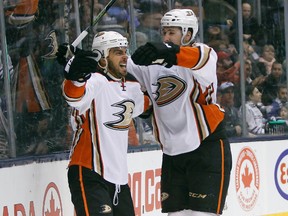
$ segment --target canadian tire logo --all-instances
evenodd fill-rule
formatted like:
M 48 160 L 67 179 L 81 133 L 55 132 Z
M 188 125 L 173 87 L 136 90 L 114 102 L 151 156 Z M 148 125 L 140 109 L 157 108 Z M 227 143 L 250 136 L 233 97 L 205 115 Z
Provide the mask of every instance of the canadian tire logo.
M 259 169 L 257 159 L 254 154 L 251 148 L 246 147 L 241 150 L 241 151 L 238 156 L 236 163 L 235 180 L 236 192 L 238 200 L 242 209 L 246 211 L 250 211 L 255 205 L 258 197 L 259 191 L 259 185 L 260 181 L 259 177 Z
M 50 182 L 46 188 L 43 201 L 42 216 L 63 216 L 63 210 L 62 206 L 61 197 L 58 189 L 55 183 L 51 182 Z

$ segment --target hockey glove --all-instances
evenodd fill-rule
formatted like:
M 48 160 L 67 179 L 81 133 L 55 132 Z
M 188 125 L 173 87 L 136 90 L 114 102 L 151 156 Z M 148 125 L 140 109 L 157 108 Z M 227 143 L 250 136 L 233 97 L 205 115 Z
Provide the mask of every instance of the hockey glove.
M 95 53 L 91 51 L 84 51 L 82 49 L 80 53 L 76 53 L 76 55 L 71 58 L 66 65 L 64 71 L 64 77 L 68 80 L 76 81 L 81 82 L 85 82 L 91 77 L 91 73 L 96 71 L 94 70 L 96 70 L 99 59 L 99 54 Z
M 159 43 L 149 42 L 144 45 L 139 47 L 134 53 L 131 57 L 134 63 L 138 65 L 144 65 L 146 66 L 155 64 L 162 65 L 168 68 L 172 67 L 172 66 L 177 64 L 177 59 L 176 55 L 180 50 L 180 46 L 176 45 L 171 42 L 167 43 Z
M 69 43 L 62 43 L 58 48 L 57 53 L 56 51 L 57 62 L 61 65 L 65 66 L 70 58 L 76 54 L 78 54 L 82 52 L 85 54 L 86 51 L 83 50 L 68 44 Z
M 58 49 L 56 53 L 56 59 L 59 64 L 65 66 L 67 64 L 68 60 L 68 56 L 73 56 L 76 52 L 76 51 L 78 48 L 75 49 L 72 45 L 68 45 L 67 43 L 62 43 L 64 44 L 59 45 Z

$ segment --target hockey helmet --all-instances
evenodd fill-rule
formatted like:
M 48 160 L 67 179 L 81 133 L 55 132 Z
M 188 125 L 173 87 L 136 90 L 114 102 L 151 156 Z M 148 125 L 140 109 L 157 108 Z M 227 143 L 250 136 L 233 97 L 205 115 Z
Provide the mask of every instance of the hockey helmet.
M 92 51 L 96 53 L 101 53 L 101 56 L 106 58 L 109 54 L 109 50 L 112 48 L 117 47 L 128 47 L 128 43 L 127 38 L 123 36 L 119 33 L 114 31 L 102 31 L 95 35 L 93 40 L 92 47 Z
M 192 10 L 188 9 L 174 9 L 170 11 L 166 13 L 165 13 L 161 20 L 161 26 L 164 27 L 181 27 L 183 36 L 182 39 L 186 34 L 187 33 L 189 28 L 192 28 L 193 30 L 193 34 L 189 43 L 194 39 L 198 31 L 198 20 L 196 16 Z

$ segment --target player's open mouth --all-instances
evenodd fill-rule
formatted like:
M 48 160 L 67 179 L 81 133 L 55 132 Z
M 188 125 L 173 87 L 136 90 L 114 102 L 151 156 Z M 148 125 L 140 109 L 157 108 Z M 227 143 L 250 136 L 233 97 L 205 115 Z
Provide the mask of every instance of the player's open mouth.
M 120 67 L 125 68 L 126 68 L 126 64 L 120 64 Z

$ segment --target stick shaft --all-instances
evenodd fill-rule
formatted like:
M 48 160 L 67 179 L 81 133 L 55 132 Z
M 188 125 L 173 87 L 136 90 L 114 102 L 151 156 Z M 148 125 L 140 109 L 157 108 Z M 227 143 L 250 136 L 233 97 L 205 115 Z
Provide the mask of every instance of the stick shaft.
M 71 45 L 74 47 L 77 47 L 82 40 L 88 35 L 88 30 L 92 27 L 96 25 L 99 21 L 105 14 L 109 9 L 115 2 L 117 0 L 110 0 L 104 8 L 102 9 L 94 20 L 92 24 L 89 26 L 83 31 L 81 33 L 73 42 Z

